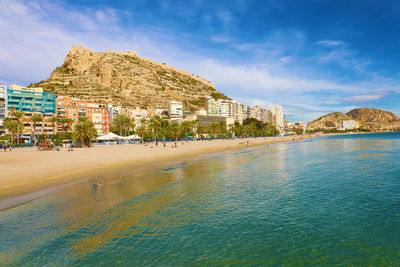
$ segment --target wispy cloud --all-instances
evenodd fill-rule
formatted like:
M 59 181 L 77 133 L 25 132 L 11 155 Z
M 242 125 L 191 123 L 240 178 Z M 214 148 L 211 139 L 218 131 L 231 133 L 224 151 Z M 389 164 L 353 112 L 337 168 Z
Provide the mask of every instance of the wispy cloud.
M 178 9 L 179 22 L 192 23 L 203 29 L 209 27 L 205 36 L 199 36 L 197 32 L 185 31 L 160 24 L 156 25 L 138 24 L 131 18 L 137 16 L 129 11 L 110 8 L 105 6 L 98 8 L 77 8 L 64 2 L 41 0 L 30 2 L 26 0 L 0 0 L 0 79 L 26 84 L 48 78 L 52 70 L 63 62 L 65 56 L 72 43 L 81 44 L 95 51 L 115 50 L 120 51 L 136 51 L 140 56 L 166 63 L 204 77 L 214 83 L 219 90 L 243 103 L 253 105 L 265 105 L 269 103 L 276 103 L 284 106 L 285 113 L 295 120 L 310 120 L 325 113 L 336 111 L 348 111 L 354 104 L 383 99 L 385 94 L 377 93 L 381 88 L 400 92 L 398 80 L 390 80 L 374 71 L 369 70 L 369 61 L 362 57 L 349 44 L 339 40 L 322 40 L 318 42 L 307 40 L 307 33 L 295 28 L 273 28 L 254 38 L 247 39 L 235 34 L 235 28 L 238 24 L 238 17 L 233 10 L 236 6 L 240 13 L 250 9 L 251 1 L 236 0 L 240 4 L 230 7 L 216 8 L 212 2 L 198 1 L 179 1 L 178 6 L 162 0 L 159 8 L 168 15 Z M 345 79 L 340 76 L 351 71 L 355 72 L 364 79 Z M 271 1 L 269 8 L 276 10 L 283 10 L 288 7 L 280 5 L 281 1 Z M 339 75 L 331 70 L 335 68 L 342 70 Z
M 384 97 L 384 95 L 382 94 L 370 94 L 366 95 L 360 95 L 348 97 L 343 99 L 344 102 L 355 103 L 360 103 L 373 101 L 378 100 Z
M 333 40 L 320 40 L 322 41 L 318 41 L 317 44 L 329 47 L 332 47 L 341 46 L 345 44 L 343 41 Z

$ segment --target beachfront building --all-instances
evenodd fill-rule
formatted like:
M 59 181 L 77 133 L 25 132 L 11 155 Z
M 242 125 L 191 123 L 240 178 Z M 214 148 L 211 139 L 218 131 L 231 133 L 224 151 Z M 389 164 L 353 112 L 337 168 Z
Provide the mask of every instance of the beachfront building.
M 235 121 L 236 120 L 232 117 L 223 116 L 209 115 L 191 115 L 186 118 L 186 119 L 190 121 L 194 121 L 196 120 L 198 121 L 198 125 L 205 126 L 209 126 L 213 124 L 214 123 L 225 122 L 228 127 L 228 129 L 230 125 L 234 125 Z
M 87 117 L 94 123 L 94 127 L 95 127 L 99 135 L 105 135 L 109 133 L 110 131 L 110 121 L 109 114 L 107 110 L 107 106 L 104 104 L 100 104 L 92 102 L 88 102 L 87 105 Z
M 3 125 L 4 124 L 4 120 L 6 116 L 7 108 L 7 89 L 5 85 L 0 85 L 0 135 L 3 135 L 5 132 Z
M 243 122 L 243 116 L 241 104 L 233 100 L 229 101 L 229 117 L 233 117 L 237 123 L 242 124 Z
M 22 140 L 33 140 L 33 136 L 36 135 L 48 135 L 53 134 L 53 130 L 52 123 L 50 123 L 50 118 L 55 115 L 51 113 L 28 112 L 22 112 L 23 116 L 21 117 L 20 121 L 23 125 L 22 131 L 20 136 Z M 43 120 L 39 122 L 37 122 L 35 126 L 31 119 L 33 114 L 37 114 L 42 114 L 43 118 Z M 8 110 L 6 116 L 12 119 L 16 120 L 16 118 L 11 110 Z
M 261 121 L 265 123 L 272 123 L 272 115 L 271 111 L 265 108 L 262 108 L 260 109 L 261 113 Z
M 215 99 L 210 96 L 208 97 L 206 97 L 206 110 L 208 115 L 217 115 L 217 103 Z
M 132 109 L 123 107 L 114 107 L 113 105 L 109 104 L 107 106 L 107 110 L 109 114 L 110 123 L 112 123 L 114 118 L 119 115 L 125 115 L 131 118 Z
M 275 127 L 280 128 L 284 128 L 284 118 L 283 109 L 281 106 L 273 104 L 269 104 L 268 106 L 268 110 L 270 110 L 272 114 L 272 123 Z
M 229 109 L 230 101 L 228 100 L 218 99 L 216 102 L 216 110 L 217 116 L 223 116 L 228 117 L 229 115 Z
M 148 111 L 144 109 L 142 109 L 138 107 L 137 107 L 133 110 L 131 110 L 131 117 L 134 122 L 136 126 L 136 127 L 140 127 L 142 124 L 142 120 L 147 118 L 148 116 Z
M 248 115 L 247 117 L 247 112 L 248 106 L 243 104 L 241 104 L 242 113 L 242 117 L 243 121 L 247 119 Z
M 31 139 L 34 134 L 51 134 L 53 129 L 49 120 L 56 112 L 56 103 L 55 94 L 48 93 L 44 93 L 42 88 L 39 87 L 35 88 L 29 88 L 13 84 L 6 90 L 6 97 L 7 117 L 14 119 L 16 119 L 9 108 L 14 107 L 16 111 L 20 111 L 24 114 L 20 121 L 24 124 L 22 135 L 22 139 Z M 36 124 L 36 133 L 34 131 L 34 124 L 31 119 L 32 115 L 36 113 L 42 114 L 44 119 Z
M 176 120 L 183 119 L 183 107 L 182 102 L 176 101 L 170 101 L 169 105 L 169 109 L 168 109 L 170 120 Z
M 7 108 L 13 107 L 17 110 L 24 112 L 36 112 L 44 114 L 56 114 L 56 103 L 55 94 L 49 93 L 44 93 L 42 88 L 29 88 L 16 85 L 11 85 L 9 89 L 7 89 Z
M 91 101 L 81 100 L 77 98 L 62 96 L 58 97 L 56 102 L 57 110 L 57 117 L 62 118 L 68 118 L 73 119 L 74 123 L 78 122 L 80 117 L 86 117 L 93 122 L 96 129 L 99 135 L 105 135 L 109 133 L 110 127 L 110 117 L 109 112 L 105 104 L 101 104 L 95 103 Z M 61 133 L 63 131 L 61 122 L 57 127 L 57 132 Z M 74 125 L 71 125 L 73 130 Z

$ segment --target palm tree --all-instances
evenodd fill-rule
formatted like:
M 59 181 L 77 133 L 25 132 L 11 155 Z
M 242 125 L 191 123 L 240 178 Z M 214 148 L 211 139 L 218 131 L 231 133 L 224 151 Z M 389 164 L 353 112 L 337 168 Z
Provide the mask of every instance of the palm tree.
M 13 143 L 15 140 L 15 134 L 18 130 L 18 121 L 12 119 L 8 117 L 7 116 L 4 120 L 4 125 L 3 123 L 4 128 L 10 132 L 12 141 Z
M 82 117 L 79 122 L 75 125 L 75 129 L 73 133 L 72 137 L 74 141 L 79 141 L 85 146 L 90 147 L 91 145 L 91 140 L 97 137 L 98 135 L 97 131 L 94 126 L 94 124 L 90 119 L 89 121 L 86 117 Z
M 197 129 L 197 134 L 200 135 L 201 139 L 203 135 L 204 134 L 206 133 L 206 128 L 202 125 L 198 125 L 196 131 Z
M 56 135 L 55 125 L 59 122 L 60 119 L 58 117 L 54 116 L 53 116 L 49 119 L 49 123 L 50 122 L 52 123 L 53 131 L 53 135 Z
M 132 123 L 132 119 L 125 115 L 121 114 L 118 114 L 113 120 L 112 125 L 117 132 L 118 132 L 120 136 L 124 136 L 128 135 L 131 130 L 134 129 L 135 126 L 133 122 Z
M 211 136 L 213 137 L 211 138 L 215 138 L 218 131 L 218 123 L 212 123 L 209 128 L 210 137 Z
M 70 128 L 71 130 L 71 124 L 74 123 L 74 120 L 70 118 L 60 118 L 59 121 L 60 122 L 64 133 L 67 133 Z
M 168 120 L 161 120 L 160 124 L 160 128 L 161 136 L 159 136 L 163 138 L 166 139 L 168 135 L 168 131 L 170 126 L 170 124 Z
M 189 134 L 193 133 L 193 122 L 191 121 L 184 121 L 183 123 L 182 121 L 181 127 L 182 125 L 182 130 L 185 138 L 187 138 Z
M 37 138 L 36 136 L 37 132 L 36 134 L 36 127 L 38 122 L 42 122 L 43 120 L 43 115 L 39 113 L 33 113 L 31 117 L 31 119 L 33 123 L 33 133 L 32 133 L 35 138 L 35 145 L 36 143 Z
M 153 141 L 155 138 L 157 141 L 158 137 L 158 132 L 160 128 L 161 125 L 160 118 L 159 116 L 154 116 L 150 119 L 149 124 L 149 126 L 153 135 L 152 136 Z
M 172 137 L 173 136 L 175 139 L 176 142 L 178 138 L 181 134 L 182 130 L 182 127 L 177 123 L 175 122 L 170 125 L 169 131 Z
M 137 130 L 137 134 L 142 138 L 143 141 L 144 139 L 144 138 L 146 135 L 146 130 L 147 132 L 146 126 L 142 124 Z
M 24 115 L 23 112 L 19 111 L 15 111 L 14 114 L 15 118 L 16 117 L 18 124 L 17 123 L 18 127 L 18 137 L 17 142 L 19 145 L 20 138 L 20 134 L 22 133 L 23 127 L 23 123 L 22 125 L 21 119 L 23 116 Z

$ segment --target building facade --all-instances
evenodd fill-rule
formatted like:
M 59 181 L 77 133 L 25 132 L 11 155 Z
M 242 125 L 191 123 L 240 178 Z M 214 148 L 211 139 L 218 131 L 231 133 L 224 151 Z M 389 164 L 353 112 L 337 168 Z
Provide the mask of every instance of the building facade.
M 86 117 L 93 122 L 96 129 L 99 135 L 105 135 L 109 133 L 110 129 L 110 117 L 109 112 L 105 104 L 99 104 L 89 101 L 81 100 L 76 98 L 61 96 L 56 99 L 57 113 L 57 117 L 62 118 L 66 118 L 73 119 L 74 123 L 78 122 L 80 117 Z M 57 127 L 57 132 L 63 132 L 62 125 L 60 122 Z M 75 127 L 71 124 L 72 129 Z
M 5 85 L 0 85 L 0 135 L 3 135 L 5 132 L 3 125 L 4 124 L 4 120 L 6 116 L 7 110 L 7 89 Z
M 273 104 L 269 104 L 268 106 L 268 110 L 271 111 L 272 117 L 272 124 L 276 127 L 280 128 L 284 128 L 284 118 L 283 109 L 281 106 Z
M 44 114 L 56 114 L 56 101 L 55 94 L 48 93 L 44 93 L 42 88 L 28 88 L 15 85 L 11 85 L 9 89 L 7 89 L 7 108 L 13 107 L 17 110 L 24 112 L 36 112 Z
M 169 111 L 169 116 L 171 120 L 182 119 L 183 117 L 183 106 L 182 102 L 176 101 L 170 101 L 169 106 L 168 113 Z
M 221 116 L 209 115 L 191 115 L 187 117 L 187 120 L 192 121 L 196 120 L 198 121 L 198 125 L 205 126 L 209 126 L 213 124 L 214 123 L 225 122 L 229 129 L 229 126 L 234 124 L 235 122 L 234 118 L 232 117 Z
M 208 115 L 217 115 L 217 104 L 215 99 L 211 97 L 206 97 L 206 110 Z
M 342 128 L 345 130 L 358 128 L 358 123 L 354 120 L 345 120 L 343 121 L 342 122 Z

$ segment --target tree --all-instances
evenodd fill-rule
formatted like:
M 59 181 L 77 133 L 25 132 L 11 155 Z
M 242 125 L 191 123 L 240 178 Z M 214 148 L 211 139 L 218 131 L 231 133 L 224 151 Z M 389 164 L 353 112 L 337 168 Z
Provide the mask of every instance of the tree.
M 52 123 L 53 131 L 53 135 L 57 134 L 56 133 L 55 127 L 58 122 L 59 122 L 59 118 L 55 116 L 53 116 L 49 119 L 49 123 L 50 122 Z
M 183 121 L 181 125 L 183 134 L 186 139 L 188 135 L 193 133 L 193 130 L 194 126 L 192 121 Z
M 11 135 L 12 141 L 13 143 L 15 140 L 15 134 L 17 133 L 18 129 L 18 124 L 19 122 L 8 117 L 7 116 L 4 120 L 4 124 L 3 125 L 5 129 L 9 131 Z
M 160 138 L 162 138 L 166 139 L 168 136 L 168 132 L 170 125 L 169 121 L 167 120 L 161 120 L 160 125 Z
M 177 140 L 179 136 L 180 136 L 182 132 L 182 128 L 180 126 L 177 122 L 174 122 L 170 125 L 169 132 L 174 139 Z
M 67 133 L 70 128 L 71 130 L 71 126 L 73 122 L 74 124 L 74 120 L 70 118 L 60 118 L 59 121 L 61 123 L 62 129 L 64 133 Z
M 21 123 L 21 119 L 23 116 L 23 112 L 19 111 L 17 111 L 15 107 L 12 106 L 8 109 L 11 111 L 11 115 L 16 118 L 18 123 L 17 124 L 17 142 L 19 145 L 20 136 L 20 132 L 22 132 L 23 128 L 23 124 Z
M 137 130 L 137 134 L 142 138 L 143 141 L 145 139 L 146 133 L 147 130 L 145 125 L 142 124 Z
M 39 113 L 33 113 L 31 117 L 31 119 L 33 123 L 33 133 L 32 133 L 35 138 L 35 142 L 36 144 L 37 135 L 36 137 L 37 132 L 36 134 L 36 129 L 37 123 L 42 122 L 43 120 L 43 115 Z
M 118 132 L 120 136 L 124 136 L 128 135 L 130 131 L 134 129 L 135 126 L 133 122 L 132 123 L 132 119 L 125 115 L 121 114 L 118 114 L 113 120 L 112 127 Z
M 79 141 L 85 146 L 90 147 L 91 145 L 91 140 L 97 137 L 98 135 L 97 131 L 94 126 L 94 123 L 90 120 L 89 120 L 85 117 L 81 117 L 79 121 L 75 126 L 75 129 L 73 133 L 72 137 L 74 141 Z
M 160 120 L 161 120 L 159 116 L 154 116 L 150 119 L 149 124 L 149 126 L 152 133 L 152 137 L 153 141 L 155 138 L 157 141 L 158 137 L 158 132 L 160 128 L 161 124 Z

